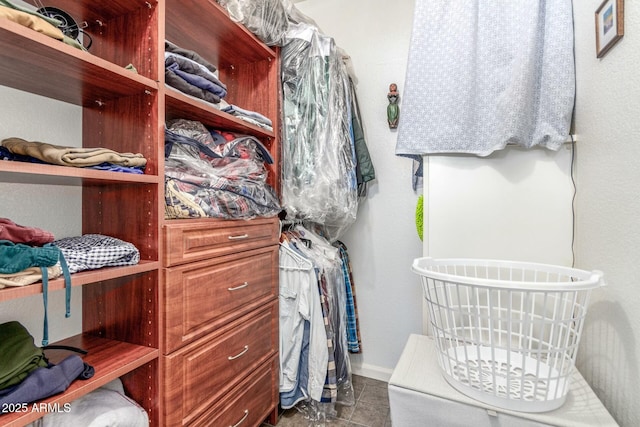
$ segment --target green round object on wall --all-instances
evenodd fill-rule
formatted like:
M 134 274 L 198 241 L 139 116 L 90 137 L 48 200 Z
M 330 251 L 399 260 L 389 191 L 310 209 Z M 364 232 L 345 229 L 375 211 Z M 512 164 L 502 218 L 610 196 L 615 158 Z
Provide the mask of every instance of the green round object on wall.
M 418 235 L 421 241 L 423 240 L 423 195 L 420 195 L 417 202 L 415 218 Z

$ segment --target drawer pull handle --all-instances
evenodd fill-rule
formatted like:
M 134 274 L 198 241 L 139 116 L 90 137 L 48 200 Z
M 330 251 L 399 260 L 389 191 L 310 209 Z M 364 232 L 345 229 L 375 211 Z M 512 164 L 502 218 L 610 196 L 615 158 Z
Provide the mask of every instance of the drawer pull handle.
M 246 232 L 245 234 L 232 236 L 228 236 L 228 240 L 240 240 L 248 238 L 249 236 Z
M 232 426 L 228 426 L 231 427 L 237 427 L 244 422 L 247 417 L 248 417 L 249 411 L 250 410 L 246 409 L 244 411 L 244 415 L 241 420 Z
M 230 287 L 229 286 L 228 291 L 233 291 L 248 287 L 249 283 L 245 281 L 243 284 L 235 287 Z
M 228 356 L 228 360 L 233 360 L 238 358 L 245 354 L 248 351 L 249 347 L 248 345 L 245 345 L 243 350 L 238 354 L 234 356 Z

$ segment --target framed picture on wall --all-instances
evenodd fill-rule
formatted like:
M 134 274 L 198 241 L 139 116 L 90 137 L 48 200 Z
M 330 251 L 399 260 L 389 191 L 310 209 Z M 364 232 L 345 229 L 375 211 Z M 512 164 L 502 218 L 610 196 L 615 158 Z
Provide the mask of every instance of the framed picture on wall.
M 597 58 L 603 57 L 615 44 L 619 40 L 624 36 L 624 0 L 604 0 L 595 13 L 596 43 L 596 52 Z

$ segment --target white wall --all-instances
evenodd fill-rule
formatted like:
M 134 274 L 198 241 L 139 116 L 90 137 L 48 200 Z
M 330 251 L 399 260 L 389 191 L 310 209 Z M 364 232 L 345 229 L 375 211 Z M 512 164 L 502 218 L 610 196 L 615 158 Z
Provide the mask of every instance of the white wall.
M 402 92 L 412 23 L 413 1 L 405 1 L 391 6 L 386 2 L 357 1 L 349 2 L 307 0 L 297 5 L 299 9 L 315 20 L 321 28 L 351 55 L 359 81 L 358 92 L 368 138 L 378 176 L 370 198 L 361 206 L 357 222 L 343 239 L 348 247 L 354 270 L 364 351 L 362 356 L 352 357 L 354 371 L 372 375 L 393 368 L 409 333 L 422 331 L 422 295 L 417 278 L 409 269 L 412 259 L 422 255 L 414 224 L 416 195 L 409 186 L 411 167 L 410 160 L 394 156 L 396 134 L 388 129 L 385 122 L 386 94 L 388 82 L 397 81 Z M 425 158 L 425 226 L 424 253 L 432 256 L 473 257 L 514 259 L 570 265 L 572 261 L 571 242 L 571 202 L 573 190 L 569 176 L 571 152 L 568 145 L 557 152 L 542 149 L 526 150 L 511 147 L 486 158 L 470 156 L 433 156 Z
M 377 179 L 370 188 L 368 199 L 360 205 L 357 220 L 342 239 L 348 248 L 355 282 L 363 352 L 351 358 L 353 372 L 381 379 L 387 379 L 396 363 L 410 333 L 419 333 L 421 329 L 421 291 L 418 279 L 409 269 L 414 258 L 421 256 L 421 243 L 417 235 L 415 224 L 415 209 L 418 196 L 411 188 L 411 160 L 395 156 L 396 132 L 389 129 L 386 120 L 387 94 L 390 83 L 397 83 L 402 100 L 408 48 L 411 31 L 414 0 L 401 0 L 390 3 L 384 0 L 306 0 L 295 5 L 304 13 L 316 21 L 325 34 L 334 38 L 337 44 L 350 55 L 358 79 L 357 90 L 368 145 L 376 171 Z
M 640 79 L 636 64 L 640 63 L 640 37 L 637 32 L 640 15 L 639 2 L 625 1 L 625 36 L 607 56 L 599 61 L 595 56 L 594 13 L 602 0 L 574 1 L 576 41 L 577 92 L 575 130 L 578 137 L 576 149 L 576 268 L 603 270 L 609 287 L 594 291 L 578 359 L 578 367 L 610 412 L 622 426 L 640 426 L 640 388 L 637 384 L 640 377 L 640 263 L 636 262 L 640 241 L 640 175 L 636 164 L 640 149 L 640 119 Z M 408 262 L 417 254 L 411 211 L 414 195 L 407 189 L 408 169 L 406 162 L 393 156 L 396 135 L 383 128 L 386 83 L 397 79 L 402 93 L 412 1 L 393 3 L 361 0 L 348 2 L 308 0 L 297 5 L 352 55 L 360 81 L 358 89 L 371 149 L 379 177 L 370 199 L 361 208 L 358 221 L 345 238 L 354 266 L 365 351 L 358 363 L 384 368 L 392 367 L 408 333 L 417 330 L 416 312 L 420 296 L 408 271 Z M 571 185 L 569 177 L 570 152 L 565 148 L 556 153 L 539 150 L 525 152 L 512 148 L 485 159 L 457 156 L 433 156 L 428 160 L 426 253 L 436 256 L 473 256 L 515 258 L 563 264 L 571 263 Z
M 594 13 L 602 0 L 574 0 L 577 79 L 576 130 L 580 137 L 577 152 L 577 239 L 576 244 L 577 266 L 584 268 L 597 268 L 603 270 L 608 286 L 593 297 L 588 315 L 578 359 L 578 367 L 608 409 L 622 426 L 633 427 L 640 425 L 640 386 L 640 265 L 638 258 L 640 243 L 640 174 L 638 164 L 640 156 L 640 75 L 637 70 L 640 59 L 640 5 L 638 1 L 625 1 L 625 35 L 603 59 L 597 59 L 595 54 Z
M 80 107 L 0 86 L 0 140 L 10 137 L 18 137 L 28 140 L 33 140 L 68 146 L 81 146 L 82 134 L 82 116 Z M 0 217 L 8 218 L 21 225 L 39 227 L 54 233 L 55 238 L 62 238 L 81 234 L 81 202 L 82 190 L 80 186 L 54 185 L 38 185 L 10 182 L 0 182 Z M 82 308 L 82 288 L 74 287 L 72 293 L 71 318 L 64 318 L 64 291 L 57 291 L 49 293 L 49 337 L 52 342 L 81 332 Z M 18 320 L 29 330 L 39 345 L 42 338 L 43 316 L 43 304 L 41 295 L 34 296 L 0 303 L 0 323 L 12 320 Z M 1 180 L 10 179 L 10 175 L 3 175 Z
M 524 149 L 517 147 L 508 147 L 485 158 L 464 155 L 452 156 L 429 156 L 424 158 L 428 165 L 428 183 L 425 187 L 425 209 L 427 213 L 425 247 L 425 254 L 434 257 L 454 257 L 517 260 L 572 266 L 571 240 L 573 187 L 570 176 L 571 154 L 571 145 L 567 144 L 556 152 L 544 148 Z

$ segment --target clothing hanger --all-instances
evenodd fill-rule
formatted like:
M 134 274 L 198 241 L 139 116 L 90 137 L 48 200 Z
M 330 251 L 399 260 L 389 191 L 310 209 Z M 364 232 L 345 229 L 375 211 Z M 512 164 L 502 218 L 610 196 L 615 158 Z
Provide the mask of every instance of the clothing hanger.
M 304 257 L 284 243 L 280 243 L 280 247 L 284 249 L 284 251 L 288 254 L 298 262 L 304 266 L 300 267 L 295 267 L 285 266 L 279 265 L 279 269 L 286 270 L 307 271 L 314 268 L 313 263 L 308 259 Z

